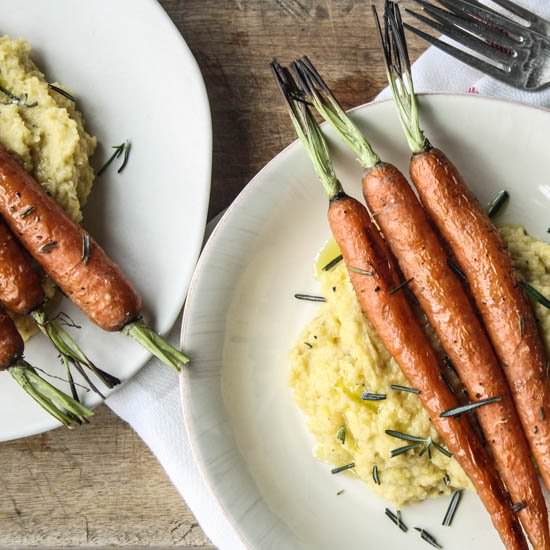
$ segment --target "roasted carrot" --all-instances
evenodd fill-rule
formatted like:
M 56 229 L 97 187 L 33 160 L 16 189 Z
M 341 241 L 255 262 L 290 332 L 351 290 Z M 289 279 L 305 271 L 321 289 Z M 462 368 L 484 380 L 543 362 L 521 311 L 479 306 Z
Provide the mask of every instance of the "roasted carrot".
M 304 58 L 294 65 L 307 98 L 350 146 L 365 170 L 363 178 L 363 193 L 368 206 L 397 261 L 408 289 L 414 293 L 446 352 L 456 368 L 468 391 L 471 402 L 499 397 L 500 401 L 477 409 L 477 415 L 484 433 L 489 443 L 499 471 L 514 502 L 527 505 L 518 515 L 535 549 L 550 549 L 550 538 L 546 506 L 535 468 L 530 459 L 529 447 L 520 425 L 507 382 L 483 327 L 458 276 L 449 266 L 448 255 L 419 201 L 403 175 L 395 166 L 381 161 L 366 138 L 340 106 L 332 93 L 309 59 Z
M 83 376 L 93 390 L 103 397 L 101 393 L 89 378 L 83 369 L 88 368 L 98 376 L 107 387 L 111 388 L 120 383 L 119 379 L 98 368 L 84 353 L 70 335 L 57 320 L 48 317 L 43 307 L 46 299 L 39 275 L 32 264 L 30 257 L 21 247 L 8 227 L 0 219 L 0 302 L 9 312 L 20 315 L 31 315 L 40 329 L 50 340 L 56 348 L 66 364 L 72 364 Z M 15 214 L 25 218 L 34 215 L 34 209 L 29 207 L 25 212 Z M 73 396 L 77 395 L 73 387 Z
M 334 237 L 340 248 L 361 307 L 389 351 L 398 363 L 411 385 L 420 390 L 419 396 L 436 429 L 472 481 L 506 547 L 510 549 L 528 548 L 517 519 L 511 510 L 510 503 L 496 470 L 466 417 L 442 417 L 441 413 L 458 405 L 457 400 L 442 378 L 436 353 L 424 332 L 409 303 L 404 292 L 393 292 L 400 281 L 392 256 L 365 208 L 361 203 L 345 194 L 334 172 L 324 139 L 301 94 L 287 70 L 273 61 L 272 67 L 280 87 L 287 101 L 293 123 L 298 135 L 310 154 L 317 173 L 329 198 L 328 221 Z
M 46 411 L 66 426 L 70 427 L 75 423 L 87 422 L 87 418 L 93 415 L 92 411 L 72 398 L 66 395 L 41 377 L 32 366 L 23 359 L 24 343 L 12 320 L 4 310 L 0 308 L 0 371 L 8 371 L 17 383 Z
M 507 379 L 525 433 L 547 488 L 550 488 L 550 388 L 546 370 L 547 360 L 533 311 L 520 286 L 507 250 L 496 229 L 471 192 L 455 167 L 442 151 L 433 148 L 421 129 L 403 28 L 398 7 L 390 2 L 385 17 L 387 26 L 386 55 L 388 59 L 388 73 L 407 140 L 413 154 L 410 164 L 411 177 L 426 210 L 450 248 L 467 280 L 472 294 Z M 392 62 L 390 55 L 392 51 L 399 55 L 399 63 Z
M 88 317 L 106 331 L 120 331 L 132 337 L 162 361 L 178 370 L 184 364 L 188 362 L 188 358 L 158 335 L 141 320 L 140 315 L 142 303 L 140 297 L 121 270 L 87 232 L 71 220 L 61 208 L 4 148 L 0 149 L 0 213 L 11 230 L 46 273 Z M 21 216 L 21 213 L 30 211 L 31 215 Z

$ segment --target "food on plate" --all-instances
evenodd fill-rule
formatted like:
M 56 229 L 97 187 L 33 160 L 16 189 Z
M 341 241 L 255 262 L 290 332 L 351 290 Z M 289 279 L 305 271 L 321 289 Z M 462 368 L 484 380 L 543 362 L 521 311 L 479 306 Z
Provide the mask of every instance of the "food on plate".
M 441 414 L 458 406 L 458 401 L 442 377 L 437 355 L 407 299 L 394 259 L 364 206 L 354 199 L 345 194 L 333 170 L 324 139 L 307 105 L 288 71 L 273 61 L 272 67 L 288 104 L 293 123 L 298 135 L 309 153 L 330 201 L 328 217 L 331 230 L 341 251 L 360 305 L 388 350 L 400 366 L 410 386 L 419 390 L 419 397 L 427 411 L 434 426 L 449 449 L 439 446 L 438 451 L 454 455 L 474 485 L 505 545 L 509 548 L 527 548 L 519 522 L 512 509 L 499 477 L 480 440 L 465 416 L 446 416 Z M 402 437 L 411 434 L 393 433 L 397 437 Z M 355 464 L 343 465 L 352 469 Z M 411 445 L 420 442 L 413 439 Z
M 391 453 L 410 443 L 389 436 L 385 431 L 392 430 L 425 438 L 442 443 L 418 397 L 416 388 L 412 388 L 374 329 L 362 312 L 344 264 L 341 262 L 332 269 L 318 271 L 321 294 L 326 300 L 298 338 L 290 354 L 291 369 L 290 382 L 296 402 L 307 417 L 308 427 L 316 438 L 315 457 L 334 466 L 355 463 L 352 473 L 362 480 L 377 494 L 399 507 L 406 504 L 471 486 L 469 480 L 454 458 L 449 457 L 433 448 L 429 457 L 425 443 L 393 457 Z M 375 395 L 386 397 L 377 401 L 360 398 Z M 339 253 L 332 245 L 333 251 L 323 265 Z M 378 473 L 378 483 L 373 476 L 375 465 Z
M 35 369 L 23 359 L 24 343 L 13 321 L 4 311 L 0 309 L 0 371 L 8 371 L 15 380 L 40 406 L 66 426 L 69 427 L 73 424 L 86 422 L 88 417 L 92 416 L 93 412 L 74 399 L 66 395 L 39 376 Z
M 121 270 L 86 231 L 70 218 L 8 151 L 0 146 L 0 213 L 12 231 L 45 272 L 90 319 L 103 329 L 109 331 L 121 331 L 131 336 L 162 361 L 176 369 L 188 362 L 188 358 L 159 336 L 140 319 L 141 299 Z M 18 213 L 27 211 L 32 208 L 32 214 L 22 218 Z
M 386 49 L 399 53 L 399 60 L 388 64 L 388 73 L 408 143 L 413 153 L 410 164 L 411 177 L 426 211 L 453 253 L 460 270 L 464 273 L 471 292 L 508 381 L 524 431 L 546 486 L 550 489 L 550 389 L 547 370 L 547 359 L 533 310 L 513 267 L 511 258 L 496 228 L 469 189 L 457 169 L 441 150 L 433 148 L 420 128 L 415 96 L 402 26 L 397 6 L 390 2 L 385 16 L 392 44 L 386 44 Z
M 405 178 L 395 166 L 378 160 L 366 139 L 340 107 L 328 88 L 309 60 L 305 58 L 296 64 L 307 96 L 322 114 L 351 145 L 356 157 L 365 169 L 363 177 L 363 192 L 368 208 L 381 230 L 398 264 L 408 289 L 414 294 L 441 344 L 467 389 L 472 407 L 476 406 L 476 414 L 492 452 L 499 472 L 514 503 L 521 503 L 525 505 L 519 514 L 522 523 L 535 548 L 550 548 L 550 538 L 546 506 L 535 468 L 530 459 L 530 450 L 517 415 L 507 382 L 482 325 L 459 276 L 449 265 L 449 256 L 426 213 Z M 387 48 L 388 56 L 392 54 L 391 48 Z

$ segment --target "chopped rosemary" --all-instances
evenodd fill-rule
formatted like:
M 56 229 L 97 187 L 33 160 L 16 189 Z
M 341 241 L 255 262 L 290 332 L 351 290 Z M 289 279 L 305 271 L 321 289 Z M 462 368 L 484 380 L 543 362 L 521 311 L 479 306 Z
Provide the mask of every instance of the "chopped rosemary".
M 336 436 L 337 439 L 343 444 L 345 443 L 346 437 L 346 428 L 345 426 L 341 426 L 338 430 Z
M 328 271 L 335 267 L 339 262 L 343 260 L 343 256 L 339 255 L 326 264 L 322 269 L 324 271 Z
M 402 520 L 399 511 L 398 514 L 400 515 L 397 515 L 392 511 L 388 508 L 385 508 L 385 515 L 397 526 L 404 532 L 408 532 L 408 528 L 406 525 Z
M 88 233 L 83 233 L 82 236 L 82 252 L 81 261 L 85 264 L 87 264 L 89 260 L 90 256 L 90 237 Z
M 508 200 L 509 198 L 509 193 L 505 190 L 499 192 L 495 198 L 489 203 L 487 210 L 487 215 L 491 218 L 497 215 L 498 213 Z
M 411 387 L 399 385 L 397 384 L 393 384 L 390 386 L 392 390 L 397 391 L 411 393 L 416 394 L 420 394 L 420 390 Z
M 56 248 L 58 248 L 59 245 L 57 241 L 50 241 L 42 246 L 39 250 L 40 253 L 44 253 L 45 254 L 49 253 Z
M 351 462 L 353 463 L 348 464 L 338 467 L 332 469 L 331 472 L 333 474 L 337 474 L 344 471 L 351 469 L 355 467 L 355 463 Z
M 411 283 L 414 279 L 413 277 L 412 277 L 407 280 L 404 281 L 394 288 L 389 291 L 389 294 L 392 295 L 398 292 L 405 287 Z
M 390 454 L 391 458 L 393 458 L 412 450 L 422 447 L 424 445 L 421 443 L 414 443 L 408 445 L 391 450 Z
M 309 342 L 304 342 L 304 345 L 308 347 L 310 349 L 314 348 L 313 347 Z
M 427 438 L 412 435 L 393 430 L 385 430 L 385 433 L 390 436 L 395 438 L 413 442 L 424 443 L 427 441 Z
M 124 153 L 123 160 L 121 165 L 117 171 L 119 174 L 123 171 L 126 166 L 128 162 L 131 149 L 131 142 L 128 140 L 126 140 L 124 149 Z
M 462 490 L 455 490 L 452 494 L 450 502 L 442 523 L 443 526 L 451 526 L 453 520 L 462 497 Z
M 373 271 L 369 271 L 359 268 L 351 266 L 350 268 L 349 266 L 349 271 L 362 275 L 367 276 L 374 276 L 375 272 Z
M 418 527 L 414 527 L 415 530 L 419 532 L 422 539 L 431 545 L 441 550 L 443 548 L 437 541 L 430 533 L 423 529 Z
M 520 337 L 523 338 L 525 334 L 525 319 L 523 315 L 519 315 L 518 319 L 520 332 Z
M 446 473 L 443 478 L 443 481 L 446 486 L 449 486 L 451 482 L 451 480 L 448 474 L 449 473 Z
M 545 307 L 550 309 L 550 300 L 547 298 L 535 288 L 531 285 L 523 281 L 522 280 L 519 284 L 530 298 L 537 302 Z
M 338 496 L 342 495 L 345 491 L 344 489 L 341 490 L 336 493 L 337 497 Z
M 388 397 L 387 396 L 386 394 L 381 394 L 373 393 L 366 391 L 368 392 L 364 392 L 361 396 L 361 400 L 368 401 L 379 401 L 384 400 Z
M 53 84 L 49 83 L 48 87 L 52 90 L 63 96 L 71 101 L 76 102 L 76 98 L 73 96 L 68 92 L 61 88 Z
M 325 298 L 321 296 L 302 294 L 296 293 L 298 294 L 294 294 L 294 298 L 298 300 L 316 302 L 326 302 Z
M 450 258 L 447 261 L 448 265 L 461 279 L 466 280 L 466 278 L 464 274 L 460 268 L 455 262 L 455 261 Z
M 9 99 L 8 103 L 30 108 L 38 106 L 37 101 L 31 104 L 27 103 L 28 99 L 28 94 L 26 93 L 21 96 L 17 96 L 2 86 L 0 86 L 0 92 L 7 96 Z
M 471 403 L 453 408 L 445 411 L 440 414 L 440 417 L 451 417 L 458 416 L 462 414 L 470 412 L 482 406 L 495 403 L 501 401 L 500 395 L 495 397 L 487 398 Z
M 20 215 L 20 218 L 23 219 L 27 217 L 32 214 L 35 210 L 35 207 L 33 206 L 29 206 L 23 210 Z
M 519 502 L 512 505 L 512 511 L 515 513 L 517 513 L 521 511 L 527 507 L 527 504 L 523 501 Z
M 372 475 L 373 479 L 376 485 L 381 485 L 381 481 L 380 480 L 378 467 L 376 464 L 373 466 Z
M 130 143 L 127 139 L 126 141 L 116 146 L 111 146 L 114 150 L 113 154 L 111 155 L 101 168 L 97 171 L 96 176 L 97 177 L 101 176 L 105 170 L 109 167 L 112 162 L 119 157 L 124 154 L 123 162 L 122 162 L 121 166 L 117 172 L 120 173 L 126 165 L 128 161 L 128 158 Z

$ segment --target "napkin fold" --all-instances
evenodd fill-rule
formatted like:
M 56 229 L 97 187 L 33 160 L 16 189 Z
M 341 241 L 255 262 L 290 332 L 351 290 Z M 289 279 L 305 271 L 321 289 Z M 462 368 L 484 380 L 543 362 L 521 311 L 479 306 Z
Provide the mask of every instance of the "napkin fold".
M 214 545 L 223 550 L 240 550 L 246 548 L 224 515 L 217 501 L 203 481 L 193 459 L 180 407 L 179 381 L 176 373 L 152 359 L 135 377 L 107 399 L 107 405 L 133 428 L 149 447 L 164 468 L 173 483 L 195 515 L 202 528 Z M 420 92 L 439 91 L 479 94 L 498 97 L 550 108 L 550 90 L 534 93 L 522 92 L 494 80 L 473 69 L 462 64 L 432 46 L 412 65 L 416 90 Z M 550 19 L 550 2 L 546 0 L 523 0 L 522 5 L 542 16 Z M 171 343 L 178 343 L 181 320 L 181 315 L 170 334 Z M 378 98 L 389 96 L 386 89 Z M 217 219 L 208 224 L 211 229 L 215 224 Z

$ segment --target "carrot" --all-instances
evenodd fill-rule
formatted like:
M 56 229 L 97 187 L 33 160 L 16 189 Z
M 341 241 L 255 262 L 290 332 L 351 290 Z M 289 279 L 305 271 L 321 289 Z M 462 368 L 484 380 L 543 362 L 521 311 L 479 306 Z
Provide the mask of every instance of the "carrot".
M 15 235 L 46 273 L 91 320 L 106 331 L 120 331 L 132 337 L 162 361 L 177 370 L 184 364 L 188 362 L 188 358 L 158 335 L 141 320 L 140 315 L 142 303 L 140 297 L 121 270 L 87 232 L 71 220 L 61 208 L 4 148 L 0 149 L 0 214 Z M 29 215 L 21 215 L 30 211 Z
M 398 6 L 389 2 L 386 11 L 386 37 L 383 41 L 390 83 L 409 145 L 413 153 L 410 165 L 411 176 L 425 209 L 450 248 L 467 280 L 472 294 L 507 379 L 524 431 L 547 487 L 550 488 L 550 424 L 546 416 L 550 406 L 550 388 L 545 370 L 546 358 L 533 311 L 514 274 L 511 259 L 496 229 L 466 185 L 456 168 L 442 152 L 432 147 L 421 128 L 403 27 Z M 397 60 L 392 60 L 392 52 L 397 55 Z
M 366 138 L 341 108 L 336 99 L 309 59 L 303 58 L 294 65 L 308 99 L 351 147 L 365 171 L 363 178 L 363 192 L 369 208 L 399 264 L 408 288 L 414 293 L 466 387 L 472 401 L 485 400 L 497 397 L 501 400 L 478 409 L 477 414 L 485 435 L 488 440 L 500 474 L 514 502 L 527 504 L 519 515 L 534 548 L 550 548 L 550 538 L 546 506 L 535 468 L 530 459 L 528 443 L 522 431 L 506 379 L 500 367 L 488 338 L 458 277 L 449 266 L 447 254 L 439 237 L 435 232 L 425 212 L 405 178 L 398 169 L 389 163 L 381 162 Z
M 62 357 L 80 372 L 93 390 L 103 397 L 101 393 L 89 378 L 83 368 L 88 368 L 98 376 L 107 387 L 111 388 L 120 383 L 119 379 L 98 368 L 84 353 L 70 335 L 57 320 L 48 318 L 43 308 L 45 296 L 38 272 L 34 268 L 29 257 L 16 240 L 12 233 L 4 223 L 0 220 L 0 302 L 8 311 L 20 315 L 30 315 L 35 321 L 40 330 L 48 337 Z M 30 208 L 18 215 L 25 218 L 34 214 L 34 209 Z M 73 386 L 73 396 L 77 394 Z
M 65 394 L 38 375 L 37 370 L 23 359 L 24 343 L 13 322 L 6 312 L 0 308 L 0 371 L 8 371 L 17 383 L 45 410 L 64 425 L 70 427 L 75 423 L 81 424 L 87 422 L 87 418 L 93 415 L 92 411 L 75 400 Z
M 334 237 L 340 248 L 361 307 L 389 351 L 398 363 L 411 385 L 420 390 L 419 396 L 436 429 L 472 481 L 506 547 L 510 549 L 528 548 L 518 521 L 513 513 L 499 477 L 481 443 L 465 417 L 443 417 L 440 413 L 457 406 L 458 402 L 442 378 L 436 354 L 413 311 L 404 292 L 394 292 L 400 281 L 392 256 L 364 206 L 345 194 L 334 172 L 323 137 L 289 72 L 273 61 L 272 67 L 280 87 L 287 101 L 295 129 L 312 158 L 315 168 L 329 198 L 328 220 Z

